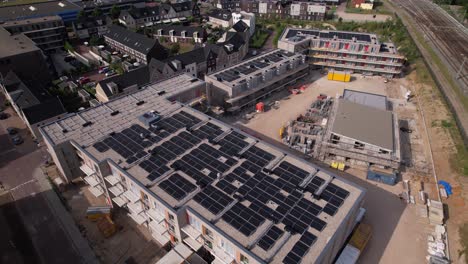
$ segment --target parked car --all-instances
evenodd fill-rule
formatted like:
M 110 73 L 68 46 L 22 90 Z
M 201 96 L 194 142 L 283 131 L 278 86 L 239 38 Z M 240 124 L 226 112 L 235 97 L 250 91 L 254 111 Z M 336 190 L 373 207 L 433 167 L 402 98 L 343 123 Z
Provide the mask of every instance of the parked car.
M 3 120 L 8 118 L 9 116 L 9 114 L 2 112 L 0 112 L 0 120 Z
M 108 71 L 105 75 L 107 77 L 111 76 L 115 74 L 115 71 L 113 70 Z
M 78 79 L 78 83 L 81 85 L 83 85 L 91 81 L 89 77 L 81 77 Z
M 9 127 L 8 126 L 7 131 L 9 135 L 13 135 L 18 133 L 18 130 L 17 129 L 12 127 Z
M 107 67 L 103 67 L 105 68 L 99 69 L 98 73 L 101 74 L 107 73 L 109 70 L 109 68 Z
M 14 135 L 12 138 L 13 144 L 15 145 L 19 145 L 23 143 L 24 141 L 20 135 Z

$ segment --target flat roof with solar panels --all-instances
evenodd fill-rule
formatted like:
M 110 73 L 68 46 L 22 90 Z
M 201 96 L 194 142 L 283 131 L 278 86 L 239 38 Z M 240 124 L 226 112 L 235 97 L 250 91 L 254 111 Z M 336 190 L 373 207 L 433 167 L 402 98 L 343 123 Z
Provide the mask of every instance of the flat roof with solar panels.
M 350 41 L 355 40 L 358 42 L 371 43 L 372 40 L 377 40 L 377 35 L 369 33 L 363 33 L 343 31 L 318 30 L 310 29 L 302 29 L 288 28 L 283 34 L 282 38 L 286 39 L 290 39 L 294 40 L 294 38 L 304 39 L 310 37 L 316 37 L 322 39 L 331 39 L 336 38 L 339 40 L 345 40 Z
M 110 120 L 106 122 L 94 122 L 82 132 L 70 131 L 63 134 L 59 141 L 56 134 L 58 127 L 81 130 L 86 123 L 83 119 L 71 117 L 48 125 L 42 128 L 46 137 L 52 136 L 56 145 L 69 139 L 98 160 L 111 159 L 166 204 L 176 210 L 187 210 L 200 216 L 235 245 L 247 252 L 261 263 L 310 263 L 320 259 L 322 252 L 331 248 L 335 234 L 351 218 L 362 203 L 364 193 L 363 189 L 313 165 L 245 133 L 182 104 L 164 99 L 167 95 L 151 90 L 157 88 L 145 88 L 134 93 L 87 110 L 87 115 Z M 100 131 L 100 136 L 95 135 L 92 140 L 85 136 L 91 129 Z M 164 85 L 171 85 L 169 81 L 158 84 L 158 89 L 165 90 Z M 125 118 L 125 122 L 119 123 L 112 119 L 120 116 Z M 141 98 L 146 98 L 144 104 L 139 104 Z M 116 124 L 109 129 L 108 122 Z M 111 116 L 118 109 L 119 114 Z
M 259 74 L 268 69 L 276 67 L 281 64 L 291 61 L 292 59 L 304 56 L 305 55 L 291 53 L 283 50 L 274 50 L 267 53 L 242 62 L 226 69 L 207 76 L 209 78 L 215 79 L 219 81 L 228 85 L 244 82 L 251 76 Z

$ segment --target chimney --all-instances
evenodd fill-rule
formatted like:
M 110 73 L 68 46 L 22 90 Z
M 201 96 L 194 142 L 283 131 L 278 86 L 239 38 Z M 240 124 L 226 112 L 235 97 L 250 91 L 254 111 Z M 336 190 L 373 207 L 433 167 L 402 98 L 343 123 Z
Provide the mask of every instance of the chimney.
M 113 82 L 109 82 L 107 85 L 111 92 L 111 93 L 115 95 L 116 94 L 118 94 L 118 88 L 117 84 Z
M 232 44 L 226 44 L 225 46 L 228 51 L 231 52 L 233 51 L 234 45 Z

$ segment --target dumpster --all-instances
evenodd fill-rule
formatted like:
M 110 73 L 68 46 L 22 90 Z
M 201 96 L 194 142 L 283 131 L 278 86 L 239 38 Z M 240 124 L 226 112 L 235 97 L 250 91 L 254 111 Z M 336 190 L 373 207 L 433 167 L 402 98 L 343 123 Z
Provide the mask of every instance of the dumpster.
M 391 174 L 369 169 L 367 173 L 367 179 L 370 180 L 383 183 L 389 185 L 395 185 L 397 181 L 397 174 L 398 173 L 394 172 Z

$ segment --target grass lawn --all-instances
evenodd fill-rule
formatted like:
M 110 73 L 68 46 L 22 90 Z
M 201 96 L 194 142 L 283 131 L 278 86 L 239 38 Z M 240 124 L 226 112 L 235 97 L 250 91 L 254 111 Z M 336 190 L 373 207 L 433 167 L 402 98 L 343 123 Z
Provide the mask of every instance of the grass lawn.
M 383 2 L 375 2 L 374 4 L 374 8 L 371 10 L 364 10 L 360 8 L 355 8 L 357 7 L 352 6 L 352 1 L 348 0 L 345 12 L 347 13 L 366 14 L 379 14 L 392 15 L 392 13 L 384 7 Z
M 257 30 L 256 30 L 254 34 L 250 40 L 250 47 L 253 48 L 261 48 L 265 43 L 270 33 L 268 31 L 261 29 Z
M 178 54 L 180 54 L 188 52 L 194 49 L 194 44 L 190 43 L 178 43 L 180 48 L 178 52 Z M 168 49 L 171 50 L 171 47 L 176 43 L 167 42 L 163 42 L 162 45 Z

